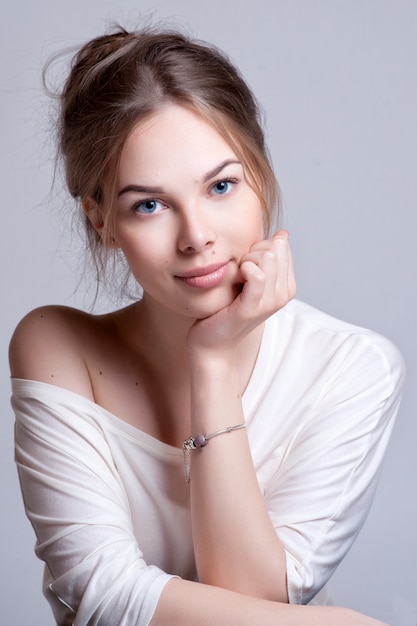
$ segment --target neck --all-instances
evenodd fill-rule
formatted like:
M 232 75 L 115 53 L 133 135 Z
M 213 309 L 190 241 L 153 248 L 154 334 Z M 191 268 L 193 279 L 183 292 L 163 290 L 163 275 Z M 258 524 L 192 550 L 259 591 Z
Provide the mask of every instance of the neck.
M 166 309 L 150 298 L 145 295 L 141 301 L 129 308 L 129 322 L 127 330 L 130 336 L 130 345 L 139 352 L 143 354 L 159 368 L 171 367 L 174 362 L 178 368 L 185 368 L 188 362 L 187 353 L 187 336 L 190 329 L 195 320 L 175 313 Z

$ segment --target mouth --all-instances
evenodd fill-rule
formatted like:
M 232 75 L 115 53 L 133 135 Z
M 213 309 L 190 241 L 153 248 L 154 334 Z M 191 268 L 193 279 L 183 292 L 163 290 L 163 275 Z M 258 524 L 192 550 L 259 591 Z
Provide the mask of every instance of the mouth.
M 229 269 L 229 262 L 223 263 L 213 264 L 203 267 L 194 268 L 178 275 L 175 277 L 189 286 L 197 288 L 205 288 L 205 289 L 214 287 L 221 283 Z

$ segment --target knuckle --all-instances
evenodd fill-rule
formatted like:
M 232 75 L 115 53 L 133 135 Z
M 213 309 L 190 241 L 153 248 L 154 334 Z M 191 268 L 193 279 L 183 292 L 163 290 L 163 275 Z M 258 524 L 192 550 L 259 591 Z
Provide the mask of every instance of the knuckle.
M 268 250 L 264 252 L 264 257 L 266 262 L 272 262 L 276 260 L 276 256 L 274 252 L 272 250 Z

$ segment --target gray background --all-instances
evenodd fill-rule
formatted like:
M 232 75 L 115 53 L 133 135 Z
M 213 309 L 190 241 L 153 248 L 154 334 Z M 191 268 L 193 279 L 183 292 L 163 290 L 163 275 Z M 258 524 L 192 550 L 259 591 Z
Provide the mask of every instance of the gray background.
M 403 404 L 386 459 L 374 507 L 357 542 L 330 585 L 336 602 L 364 611 L 396 626 L 417 626 L 416 463 L 416 217 L 417 3 L 413 0 L 208 0 L 136 1 L 74 0 L 65 3 L 54 0 L 9 2 L 1 24 L 1 126 L 0 159 L 2 212 L 1 263 L 1 431 L 0 444 L 1 506 L 1 624 L 12 626 L 50 626 L 54 622 L 40 591 L 42 567 L 33 554 L 34 536 L 23 512 L 13 460 L 12 442 L 13 418 L 9 405 L 7 345 L 15 324 L 30 308 L 47 303 L 86 306 L 83 289 L 74 294 L 79 274 L 77 240 L 70 237 L 71 221 L 58 198 L 49 198 L 53 155 L 48 129 L 48 103 L 40 87 L 40 70 L 48 54 L 101 33 L 107 22 L 114 19 L 130 24 L 142 13 L 188 26 L 194 35 L 218 44 L 239 65 L 266 110 L 269 144 L 284 198 L 284 225 L 289 228 L 296 262 L 300 298 L 339 317 L 376 330 L 392 339 L 403 353 L 409 371 Z

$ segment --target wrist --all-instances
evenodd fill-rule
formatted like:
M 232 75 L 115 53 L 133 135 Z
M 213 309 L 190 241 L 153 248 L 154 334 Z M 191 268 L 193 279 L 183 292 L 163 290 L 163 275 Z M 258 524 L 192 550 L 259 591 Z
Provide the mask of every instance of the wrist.
M 183 442 L 184 466 L 185 479 L 188 484 L 190 483 L 190 452 L 206 446 L 210 440 L 216 437 L 234 432 L 234 431 L 242 429 L 246 427 L 246 423 L 242 421 L 242 423 L 226 427 L 208 434 L 204 434 L 200 433 L 195 436 L 190 437 Z
M 237 370 L 238 356 L 238 351 L 233 348 L 210 349 L 204 348 L 189 348 L 188 352 L 188 356 L 191 376 L 215 376 L 221 373 L 225 373 Z
M 241 393 L 238 373 L 236 363 L 216 357 L 215 359 L 206 359 L 200 360 L 191 367 L 191 429 L 190 436 L 194 436 L 200 433 L 206 435 L 229 426 L 233 426 L 243 421 L 242 416 Z

